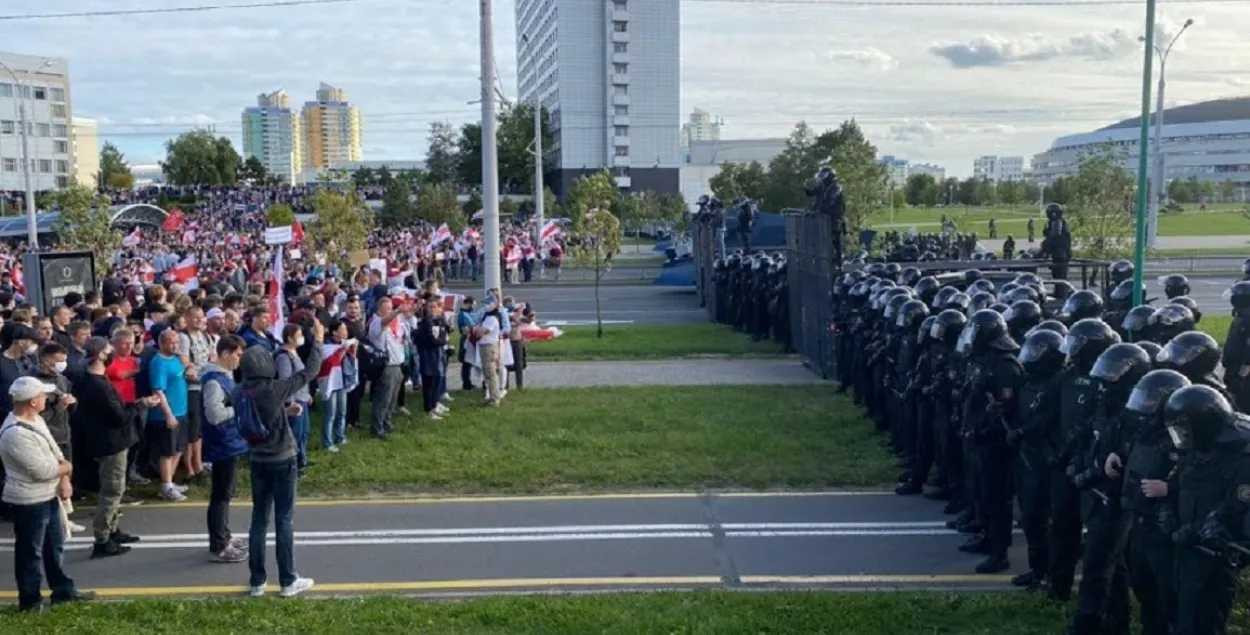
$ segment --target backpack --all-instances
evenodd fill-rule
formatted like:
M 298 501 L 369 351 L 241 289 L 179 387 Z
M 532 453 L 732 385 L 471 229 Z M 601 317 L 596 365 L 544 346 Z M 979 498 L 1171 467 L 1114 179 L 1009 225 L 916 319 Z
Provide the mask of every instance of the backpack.
M 362 380 L 375 380 L 380 377 L 389 360 L 387 353 L 365 337 L 358 341 L 357 357 L 359 370 L 359 375 Z
M 241 387 L 232 392 L 231 399 L 240 434 L 250 446 L 260 445 L 268 441 L 272 431 L 264 424 L 251 393 Z

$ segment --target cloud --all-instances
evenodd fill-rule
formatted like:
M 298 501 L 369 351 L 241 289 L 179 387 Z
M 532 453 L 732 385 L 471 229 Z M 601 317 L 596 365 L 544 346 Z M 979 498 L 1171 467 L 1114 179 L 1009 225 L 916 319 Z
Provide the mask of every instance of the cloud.
M 828 51 L 824 55 L 825 59 L 832 62 L 839 62 L 848 61 L 873 70 L 886 71 L 897 69 L 899 65 L 898 60 L 889 54 L 874 47 L 861 49 Z
M 1012 36 L 993 34 L 982 35 L 965 42 L 936 43 L 929 49 L 930 53 L 947 61 L 951 66 L 961 69 L 1004 66 L 1030 62 L 1042 62 L 1063 59 L 1072 59 L 1088 61 L 1106 61 L 1118 59 L 1140 49 L 1136 34 L 1120 29 L 1106 31 L 1079 33 L 1064 39 L 1057 39 L 1047 35 L 1034 33 Z
M 955 139 L 977 137 L 983 141 L 988 137 L 1012 135 L 1016 129 L 1010 124 L 987 124 L 947 123 L 937 124 L 924 119 L 904 119 L 901 123 L 888 127 L 888 140 L 896 143 L 910 145 L 933 146 L 951 141 Z

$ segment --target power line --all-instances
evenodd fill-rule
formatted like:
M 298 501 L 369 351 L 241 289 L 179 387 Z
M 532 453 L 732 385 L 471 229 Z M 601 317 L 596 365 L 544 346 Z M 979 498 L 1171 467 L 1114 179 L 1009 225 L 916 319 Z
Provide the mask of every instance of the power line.
M 685 2 L 708 4 L 766 5 L 861 8 L 886 7 L 1028 7 L 1062 6 L 1067 7 L 1129 5 L 1141 5 L 1141 0 L 681 0 Z M 162 7 L 53 13 L 37 13 L 0 15 L 0 21 L 41 20 L 95 17 L 112 17 L 163 14 L 196 13 L 218 11 L 362 3 L 372 0 L 272 0 L 265 2 L 230 4 L 217 4 L 182 7 Z M 1250 0 L 1165 0 L 1160 4 L 1244 4 Z

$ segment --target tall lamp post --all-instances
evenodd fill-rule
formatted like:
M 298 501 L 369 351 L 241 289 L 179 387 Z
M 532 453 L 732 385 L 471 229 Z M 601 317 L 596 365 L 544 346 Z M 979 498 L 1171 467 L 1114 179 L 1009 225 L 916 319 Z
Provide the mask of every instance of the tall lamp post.
M 480 0 L 481 106 L 482 184 L 484 247 L 484 280 L 486 289 L 501 288 L 499 197 L 495 102 L 495 79 L 492 0 Z
M 23 84 L 12 68 L 0 61 L 0 68 L 4 69 L 13 80 L 18 91 L 19 97 L 19 124 L 21 128 L 22 157 L 25 193 L 25 202 L 29 248 L 35 251 L 38 247 L 37 236 L 37 224 L 34 189 L 31 177 L 32 168 L 30 159 L 29 142 L 30 124 L 29 124 L 26 104 L 28 84 Z M 51 66 L 51 61 L 45 61 L 40 68 L 45 68 Z
M 1136 220 L 1136 241 L 1134 259 L 1134 273 L 1133 302 L 1135 306 L 1142 304 L 1143 296 L 1144 258 L 1146 238 L 1147 179 L 1148 157 L 1146 150 L 1149 139 L 1149 116 L 1156 8 L 1156 0 L 1146 0 L 1146 17 L 1144 41 L 1144 61 L 1143 66 L 1138 171 L 1137 175 Z
M 1187 19 L 1181 28 L 1165 47 L 1152 43 L 1146 45 L 1159 55 L 1159 66 L 1154 127 L 1153 155 L 1154 153 L 1153 175 L 1150 180 L 1151 192 L 1147 240 L 1148 247 L 1152 248 L 1156 247 L 1159 206 L 1165 193 L 1164 178 L 1164 169 L 1165 159 L 1162 150 L 1162 133 L 1164 116 L 1165 82 L 1166 63 L 1173 46 L 1194 22 L 1192 19 Z M 1147 37 L 1141 36 L 1139 42 L 1147 42 Z
M 544 267 L 544 260 L 541 255 L 542 243 L 542 234 L 545 216 L 544 158 L 542 140 L 542 103 L 540 85 L 535 80 L 534 95 L 534 142 L 533 155 L 535 159 L 534 184 L 534 203 L 536 220 L 535 237 L 535 251 L 540 263 L 540 267 Z M 526 33 L 522 38 L 522 45 L 530 50 L 531 60 L 536 65 L 536 45 Z

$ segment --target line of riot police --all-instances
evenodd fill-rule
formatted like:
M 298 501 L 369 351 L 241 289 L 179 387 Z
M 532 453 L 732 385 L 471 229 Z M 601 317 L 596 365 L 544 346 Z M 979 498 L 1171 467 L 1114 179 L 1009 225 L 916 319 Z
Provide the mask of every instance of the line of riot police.
M 1250 282 L 1238 282 L 1226 293 L 1235 317 L 1226 349 L 1195 327 L 1202 318 L 1183 275 L 1163 278 L 1165 301 L 1133 307 L 1133 265 L 1123 260 L 1110 266 L 1113 285 L 1104 295 L 1054 281 L 1049 292 L 1039 276 L 1025 272 L 999 287 L 973 269 L 950 283 L 894 263 L 877 263 L 841 276 L 835 287 L 834 325 L 839 391 L 850 391 L 878 429 L 886 433 L 903 470 L 896 493 L 944 501 L 949 527 L 969 536 L 960 551 L 985 557 L 974 568 L 983 575 L 1008 571 L 1015 505 L 1027 545 L 1027 571 L 1011 579 L 1014 585 L 1066 602 L 1076 587 L 1077 607 L 1068 633 L 1128 635 L 1131 621 L 1130 588 L 1137 598 L 1144 635 L 1200 635 L 1224 632 L 1238 585 L 1238 572 L 1250 559 L 1250 422 L 1233 407 L 1250 399 Z M 1223 354 L 1224 374 L 1233 392 L 1216 375 Z
M 785 254 L 778 252 L 770 255 L 762 252 L 745 253 L 740 248 L 725 258 L 717 258 L 713 264 L 714 318 L 716 322 L 729 325 L 736 330 L 749 334 L 753 340 L 771 339 L 787 352 L 791 350 L 789 285 Z

